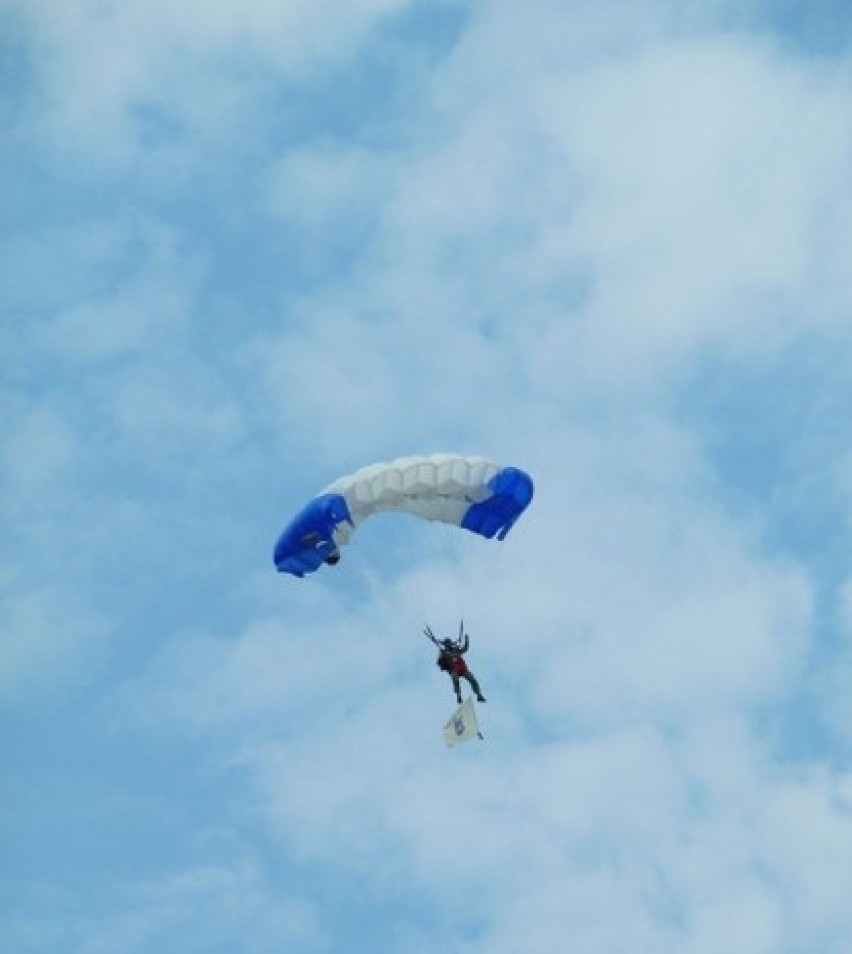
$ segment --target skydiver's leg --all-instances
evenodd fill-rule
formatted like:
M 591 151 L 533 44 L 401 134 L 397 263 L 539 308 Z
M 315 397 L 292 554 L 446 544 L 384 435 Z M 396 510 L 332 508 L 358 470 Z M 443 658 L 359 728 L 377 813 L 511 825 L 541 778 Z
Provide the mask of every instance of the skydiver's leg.
M 485 702 L 486 700 L 482 693 L 477 680 L 469 669 L 464 675 L 475 693 L 478 701 Z
M 451 677 L 453 686 L 458 703 L 460 704 L 462 703 L 462 699 L 458 674 L 452 672 Z

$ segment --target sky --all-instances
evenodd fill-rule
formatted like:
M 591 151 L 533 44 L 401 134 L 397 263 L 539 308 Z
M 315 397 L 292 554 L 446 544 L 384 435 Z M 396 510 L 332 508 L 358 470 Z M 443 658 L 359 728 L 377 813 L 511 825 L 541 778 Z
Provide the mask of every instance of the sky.
M 0 403 L 0 735 L 0 947 L 10 954 L 435 954 L 847 954 L 852 948 L 849 865 L 852 848 L 852 196 L 852 11 L 844 0 L 97 0 L 0 0 Z M 504 543 L 459 540 L 428 525 L 366 524 L 338 566 L 301 580 L 275 573 L 271 548 L 290 516 L 332 480 L 372 462 L 440 450 L 485 456 L 533 474 L 535 500 Z M 478 709 L 484 737 L 448 750 L 441 731 L 455 704 L 421 627 L 455 635 L 461 613 L 471 636 L 470 663 L 489 701 Z

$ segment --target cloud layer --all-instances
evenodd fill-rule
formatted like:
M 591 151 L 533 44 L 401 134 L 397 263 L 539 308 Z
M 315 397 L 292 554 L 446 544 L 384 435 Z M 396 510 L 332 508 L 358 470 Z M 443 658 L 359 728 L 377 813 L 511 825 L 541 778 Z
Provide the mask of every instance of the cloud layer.
M 8 215 L 0 239 L 4 302 L 3 548 L 0 700 L 7 711 L 7 802 L 4 946 L 19 952 L 175 951 L 426 952 L 596 951 L 761 954 L 848 951 L 852 927 L 843 887 L 852 838 L 848 724 L 850 284 L 848 13 L 824 4 L 833 39 L 759 4 L 643 4 L 382 3 L 6 4 L 9 97 L 2 113 Z M 485 548 L 434 533 L 378 526 L 348 550 L 340 567 L 300 582 L 275 576 L 270 547 L 284 519 L 332 478 L 374 459 L 456 448 L 523 466 L 536 476 L 536 501 L 504 544 Z M 440 738 L 453 698 L 418 629 L 454 632 L 462 612 L 472 632 L 471 662 L 490 700 L 481 712 L 485 738 L 448 753 Z

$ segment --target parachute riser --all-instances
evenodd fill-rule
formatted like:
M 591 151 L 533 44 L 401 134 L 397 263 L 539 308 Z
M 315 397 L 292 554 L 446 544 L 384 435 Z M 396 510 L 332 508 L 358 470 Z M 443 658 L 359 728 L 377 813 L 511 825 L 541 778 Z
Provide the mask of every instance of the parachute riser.
M 428 626 L 424 628 L 423 633 L 434 645 L 440 649 L 441 645 L 439 641 L 432 631 L 430 627 Z
M 437 647 L 443 650 L 444 648 L 443 642 L 437 638 L 429 626 L 426 626 L 423 630 L 423 634 Z M 464 629 L 463 618 L 459 625 L 459 634 L 458 638 L 453 644 L 456 649 L 461 649 L 464 637 Z

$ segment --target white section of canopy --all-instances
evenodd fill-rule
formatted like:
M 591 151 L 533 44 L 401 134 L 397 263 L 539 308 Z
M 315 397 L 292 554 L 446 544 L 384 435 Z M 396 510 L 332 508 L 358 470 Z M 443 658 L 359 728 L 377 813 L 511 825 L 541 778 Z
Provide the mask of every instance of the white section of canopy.
M 361 521 L 378 512 L 400 510 L 433 522 L 438 521 L 459 526 L 471 505 L 486 499 L 492 494 L 486 485 L 500 470 L 500 466 L 488 458 L 444 453 L 401 458 L 368 466 L 329 485 L 322 493 L 341 494 L 345 499 L 355 527 L 343 522 L 335 531 L 335 542 L 345 545 Z

